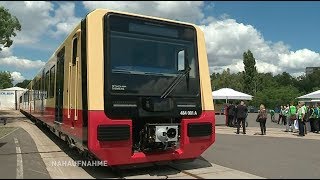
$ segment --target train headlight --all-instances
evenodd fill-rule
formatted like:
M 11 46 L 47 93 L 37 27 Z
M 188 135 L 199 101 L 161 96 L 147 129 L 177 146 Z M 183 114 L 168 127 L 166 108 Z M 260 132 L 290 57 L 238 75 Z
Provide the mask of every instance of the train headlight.
M 171 139 L 176 137 L 177 135 L 177 129 L 173 128 L 170 128 L 167 132 L 167 137 Z
M 156 133 L 156 142 L 166 142 L 168 141 L 167 132 L 165 128 L 161 127 L 159 128 L 157 128 Z
M 155 130 L 156 136 L 156 138 L 155 142 L 163 142 L 161 143 L 170 142 L 176 142 L 178 139 L 178 126 L 156 126 L 156 132 Z

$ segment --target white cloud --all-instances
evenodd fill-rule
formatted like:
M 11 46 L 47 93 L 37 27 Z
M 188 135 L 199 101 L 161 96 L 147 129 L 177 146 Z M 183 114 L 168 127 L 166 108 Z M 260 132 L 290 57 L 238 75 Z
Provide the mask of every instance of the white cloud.
M 34 70 L 39 70 L 46 63 L 40 60 L 26 59 L 15 55 L 13 49 L 21 47 L 26 47 L 30 49 L 30 53 L 36 53 L 40 50 L 52 53 L 58 45 L 57 42 L 50 40 L 48 42 L 48 38 L 53 37 L 63 39 L 65 35 L 71 31 L 77 23 L 80 23 L 80 18 L 75 16 L 75 3 L 71 2 L 62 2 L 34 1 L 36 2 L 28 1 L 13 1 L 7 2 L 1 1 L 0 5 L 5 7 L 13 15 L 17 17 L 21 25 L 21 31 L 17 32 L 17 36 L 13 38 L 14 44 L 9 48 L 4 48 L 0 53 L 0 69 L 14 71 L 18 70 L 26 75 L 30 76 Z M 21 77 L 15 73 L 15 78 Z
M 59 7 L 55 10 L 55 14 L 53 22 L 56 26 L 56 30 L 55 32 L 51 32 L 55 37 L 59 37 L 59 36 L 68 34 L 81 20 L 81 18 L 75 16 L 75 5 L 74 3 L 66 2 L 62 3 L 62 1 L 59 5 Z
M 39 69 L 45 65 L 45 62 L 44 62 L 40 60 L 32 61 L 27 59 L 19 58 L 15 56 L 10 56 L 8 57 L 0 58 L 0 64 L 1 66 L 12 67 L 19 69 Z
M 21 31 L 17 33 L 17 35 L 14 39 L 14 43 L 19 44 L 30 44 L 38 42 L 40 38 L 47 30 L 50 25 L 52 25 L 52 18 L 49 13 L 53 10 L 53 5 L 51 2 L 39 1 L 10 1 L 2 1 L 0 4 L 7 8 L 11 14 L 17 17 L 21 25 Z
M 202 7 L 204 6 L 204 3 L 200 1 L 199 2 L 195 1 L 139 1 L 141 2 L 135 1 L 84 1 L 83 3 L 85 7 L 91 11 L 97 8 L 103 8 L 134 13 L 153 16 L 158 17 L 184 21 L 191 22 L 195 23 L 203 19 L 204 15 L 202 11 Z
M 13 84 L 15 84 L 23 81 L 24 79 L 25 81 L 25 76 L 24 78 L 20 72 L 13 72 L 12 71 L 11 76 L 13 80 Z
M 307 66 L 320 66 L 320 54 L 307 49 L 298 50 L 294 52 L 289 50 L 289 46 L 280 41 L 275 43 L 265 41 L 261 33 L 252 26 L 237 22 L 233 19 L 218 20 L 209 16 L 208 18 L 201 22 L 208 24 L 199 26 L 204 31 L 206 40 L 206 45 L 210 69 L 211 72 L 220 72 L 229 67 L 231 72 L 237 72 L 245 70 L 242 62 L 244 52 L 251 50 L 256 60 L 256 66 L 259 72 L 272 72 L 274 75 L 285 71 L 294 75 L 302 74 Z
M 309 67 L 320 66 L 320 54 L 307 49 L 303 49 L 292 52 L 294 51 L 290 51 L 290 53 L 284 54 L 280 54 L 279 56 L 280 60 L 279 65 L 282 66 L 286 66 L 291 69 L 297 69 L 301 71 L 305 71 L 305 67 Z
M 70 32 L 76 23 L 80 22 L 80 18 L 75 17 L 74 10 L 75 12 L 75 6 L 73 2 L 67 2 L 57 3 L 56 8 L 54 3 L 46 1 L 6 1 L 8 2 L 2 1 L 0 4 L 1 5 L 8 9 L 11 14 L 17 17 L 22 27 L 20 32 L 17 32 L 17 36 L 13 38 L 15 44 L 29 45 L 38 43 L 43 36 L 48 36 L 48 32 L 55 37 L 59 36 L 63 36 Z

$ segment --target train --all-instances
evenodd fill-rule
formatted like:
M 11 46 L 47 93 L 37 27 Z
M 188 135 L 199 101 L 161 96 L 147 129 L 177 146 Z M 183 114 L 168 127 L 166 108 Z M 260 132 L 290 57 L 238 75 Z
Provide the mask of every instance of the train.
M 28 85 L 27 90 L 19 99 L 20 111 L 27 116 L 48 127 L 59 137 L 73 147 L 99 160 L 107 162 L 107 166 L 116 167 L 131 165 L 189 160 L 193 160 L 197 158 L 215 142 L 215 118 L 208 62 L 203 31 L 196 25 L 179 21 L 130 13 L 105 9 L 96 9 L 86 15 L 67 36 L 46 63 L 39 71 Z

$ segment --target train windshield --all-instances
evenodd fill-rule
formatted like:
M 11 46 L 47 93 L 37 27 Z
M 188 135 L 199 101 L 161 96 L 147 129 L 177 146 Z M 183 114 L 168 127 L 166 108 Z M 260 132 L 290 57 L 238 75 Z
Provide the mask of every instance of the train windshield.
M 127 94 L 153 96 L 160 96 L 167 91 L 175 83 L 174 88 L 170 92 L 170 96 L 197 96 L 199 93 L 199 78 L 196 45 L 196 35 L 195 31 L 192 27 L 170 24 L 165 23 L 161 21 L 152 21 L 145 19 L 132 18 L 131 16 L 124 16 L 112 14 L 107 17 L 107 51 L 106 64 L 108 83 L 108 89 L 111 94 Z M 179 82 L 173 82 L 180 78 Z

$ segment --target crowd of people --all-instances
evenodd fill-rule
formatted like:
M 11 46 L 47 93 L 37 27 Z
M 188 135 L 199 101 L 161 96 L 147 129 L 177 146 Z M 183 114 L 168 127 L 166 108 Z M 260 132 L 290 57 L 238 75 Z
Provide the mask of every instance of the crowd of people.
M 319 133 L 320 127 L 320 115 L 318 104 L 313 105 L 313 104 L 306 106 L 304 102 L 300 102 L 295 107 L 294 103 L 293 103 L 282 106 L 280 108 L 278 119 L 275 118 L 275 114 L 276 114 L 274 109 L 269 110 L 271 121 L 278 124 L 285 125 L 286 129 L 285 132 L 299 132 L 299 136 L 305 136 L 307 133 L 307 126 L 310 126 L 310 132 Z M 243 129 L 243 134 L 246 134 L 246 120 L 248 113 L 248 109 L 243 100 L 237 105 L 232 103 L 227 106 L 226 109 L 227 120 L 226 125 L 232 127 L 237 127 L 237 134 L 239 134 L 240 129 L 241 125 Z M 268 118 L 268 113 L 264 105 L 261 104 L 257 115 L 256 122 L 259 122 L 261 131 L 261 135 L 266 135 L 266 122 Z
M 306 106 L 304 102 L 299 102 L 297 106 L 296 106 L 292 103 L 289 105 L 283 106 L 282 105 L 279 113 L 279 117 L 277 121 L 272 121 L 281 124 L 282 124 L 286 126 L 286 132 L 294 132 L 295 129 L 299 132 L 299 136 L 305 136 L 306 133 L 307 135 L 307 126 L 310 126 L 310 132 L 317 133 L 319 133 L 320 126 L 320 122 L 319 109 L 318 104 L 313 105 L 313 104 Z

